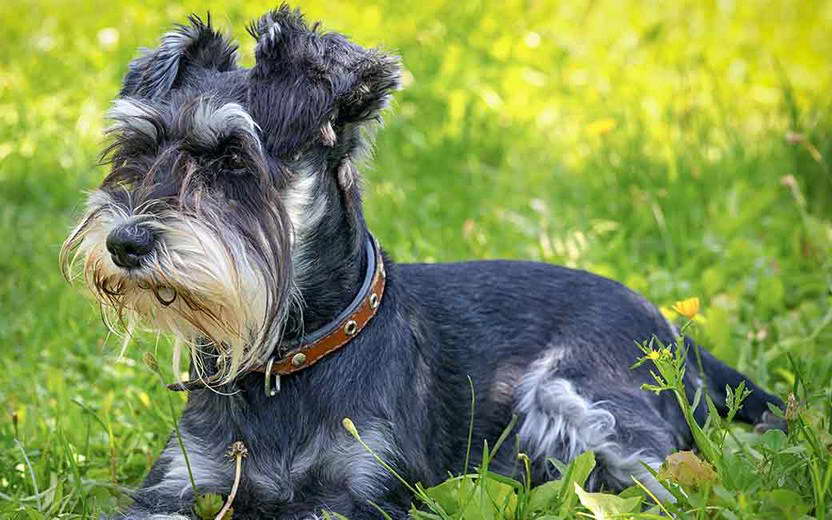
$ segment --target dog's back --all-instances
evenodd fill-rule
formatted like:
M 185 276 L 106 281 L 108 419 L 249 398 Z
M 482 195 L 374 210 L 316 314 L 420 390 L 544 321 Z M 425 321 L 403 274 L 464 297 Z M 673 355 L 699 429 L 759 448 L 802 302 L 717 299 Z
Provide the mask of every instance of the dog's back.
M 641 390 L 641 384 L 654 382 L 647 365 L 630 368 L 643 354 L 637 344 L 654 340 L 671 347 L 678 333 L 652 304 L 620 283 L 583 271 L 534 262 L 512 261 L 482 261 L 447 264 L 409 264 L 396 267 L 401 284 L 429 324 L 429 354 L 437 366 L 453 366 L 455 370 L 446 369 L 445 380 L 436 380 L 437 394 L 448 387 L 447 378 L 457 374 L 457 396 L 445 396 L 464 403 L 465 375 L 472 376 L 478 404 L 477 430 L 493 441 L 515 413 L 519 416 L 520 449 L 535 456 L 537 478 L 552 477 L 544 457 L 569 460 L 584 450 L 595 450 L 606 467 L 598 475 L 607 487 L 628 486 L 631 473 L 647 478 L 632 455 L 639 453 L 640 459 L 657 466 L 671 451 L 691 448 L 691 434 L 677 405 L 669 394 L 658 395 Z M 762 422 L 767 403 L 783 404 L 703 350 L 706 377 L 699 376 L 695 362 L 690 362 L 685 379 L 690 398 L 705 380 L 716 402 L 724 404 L 724 384 L 735 386 L 742 380 L 752 392 L 739 419 L 752 423 Z M 447 419 L 463 430 L 467 415 L 460 411 Z M 704 402 L 700 402 L 696 418 L 704 420 Z M 513 466 L 512 454 L 505 454 L 504 464 Z M 693 343 L 687 340 L 693 361 Z

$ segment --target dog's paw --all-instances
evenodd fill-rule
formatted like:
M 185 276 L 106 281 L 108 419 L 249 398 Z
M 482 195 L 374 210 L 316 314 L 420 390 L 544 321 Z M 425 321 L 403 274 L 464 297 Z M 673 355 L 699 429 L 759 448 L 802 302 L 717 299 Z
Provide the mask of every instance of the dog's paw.
M 773 430 L 779 430 L 783 432 L 787 432 L 787 422 L 782 418 L 778 417 L 769 411 L 765 411 L 762 415 L 759 421 L 754 426 L 754 431 L 759 434 L 765 433 L 766 431 Z

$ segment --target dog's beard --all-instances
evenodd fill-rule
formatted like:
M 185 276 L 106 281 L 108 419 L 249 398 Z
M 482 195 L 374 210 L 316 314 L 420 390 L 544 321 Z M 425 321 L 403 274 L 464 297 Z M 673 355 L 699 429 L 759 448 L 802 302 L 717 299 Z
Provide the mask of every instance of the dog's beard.
M 109 329 L 124 336 L 123 352 L 135 330 L 145 329 L 174 335 L 173 367 L 176 378 L 180 377 L 182 352 L 189 349 L 197 376 L 212 384 L 223 384 L 263 363 L 278 344 L 289 303 L 296 292 L 289 289 L 289 262 L 281 262 L 288 248 L 273 238 L 281 236 L 281 220 L 278 214 L 245 230 L 228 226 L 229 216 L 200 203 L 198 213 L 165 209 L 154 211 L 151 203 L 129 211 L 101 191 L 90 196 L 87 214 L 65 242 L 61 252 L 63 270 L 68 279 L 81 277 L 101 305 L 103 318 Z M 111 230 L 127 222 L 138 223 L 153 230 L 159 238 L 153 251 L 146 256 L 138 269 L 127 271 L 114 264 L 106 247 L 106 239 Z M 205 357 L 216 359 L 209 370 L 201 363 Z

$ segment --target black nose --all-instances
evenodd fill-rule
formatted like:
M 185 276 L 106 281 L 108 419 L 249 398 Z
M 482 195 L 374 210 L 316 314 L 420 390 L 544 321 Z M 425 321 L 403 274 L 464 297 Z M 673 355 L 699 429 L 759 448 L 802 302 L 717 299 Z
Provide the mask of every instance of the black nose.
M 118 266 L 127 269 L 138 268 L 144 258 L 148 253 L 152 251 L 155 241 L 154 235 L 152 231 L 145 227 L 133 224 L 120 226 L 111 231 L 106 240 L 106 246 L 111 255 L 113 262 Z

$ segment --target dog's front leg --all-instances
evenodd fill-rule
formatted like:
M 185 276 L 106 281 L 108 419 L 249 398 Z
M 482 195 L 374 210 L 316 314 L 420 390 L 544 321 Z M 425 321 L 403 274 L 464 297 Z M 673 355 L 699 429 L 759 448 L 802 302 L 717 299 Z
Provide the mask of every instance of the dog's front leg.
M 100 520 L 192 520 L 193 494 L 189 489 L 182 492 L 177 479 L 158 479 L 156 475 L 164 477 L 165 470 L 169 469 L 170 465 L 165 459 L 159 459 L 141 488 L 133 494 L 134 502 L 126 511 L 106 517 L 102 516 Z
M 194 494 L 194 483 L 199 494 L 206 493 L 227 494 L 233 480 L 233 466 L 219 446 L 208 446 L 183 429 L 182 438 L 185 449 L 184 453 L 176 438 L 172 436 L 163 452 L 152 468 L 141 487 L 132 494 L 134 502 L 126 512 L 112 516 L 112 520 L 185 520 L 193 518 Z

